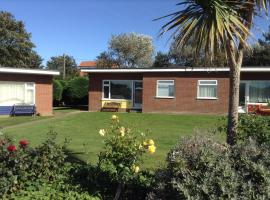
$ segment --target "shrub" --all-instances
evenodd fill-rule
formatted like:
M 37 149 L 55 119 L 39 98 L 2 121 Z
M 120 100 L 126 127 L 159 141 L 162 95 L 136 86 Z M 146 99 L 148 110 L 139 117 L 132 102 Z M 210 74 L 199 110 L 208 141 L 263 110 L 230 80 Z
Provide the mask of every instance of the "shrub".
M 269 149 L 263 146 L 258 145 L 253 141 L 249 141 L 232 147 L 215 141 L 212 137 L 197 136 L 195 137 L 182 139 L 169 153 L 167 159 L 167 167 L 156 174 L 156 180 L 155 191 L 149 195 L 149 199 L 237 199 L 270 199 L 270 162 L 269 158 L 270 154 Z
M 240 115 L 239 116 L 239 121 L 237 129 L 237 142 L 245 142 L 245 141 L 250 139 L 250 138 L 254 140 L 259 144 L 263 144 L 270 145 L 270 117 L 251 114 L 242 114 Z M 217 126 L 217 131 L 222 133 L 226 133 L 227 128 L 226 121 L 223 117 L 222 119 L 221 117 L 220 122 Z
M 62 85 L 59 80 L 53 80 L 53 102 L 55 106 L 58 106 L 59 104 L 62 99 L 63 91 L 64 89 Z
M 99 200 L 100 198 L 94 196 L 90 196 L 87 192 L 81 191 L 76 188 L 75 191 L 73 187 L 66 187 L 65 183 L 62 184 L 62 186 L 57 185 L 48 183 L 44 183 L 38 190 L 23 190 L 11 195 L 10 199 L 23 200 L 33 200 L 31 199 L 40 200 L 50 200 L 54 199 L 59 200 L 75 200 L 79 199 L 88 200 Z
M 247 138 L 251 138 L 260 144 L 265 144 L 270 145 L 270 117 L 248 114 L 243 114 L 245 115 L 240 115 L 239 119 L 238 132 L 238 137 L 237 137 L 239 141 L 243 141 L 247 139 Z
M 89 82 L 87 77 L 76 77 L 72 79 L 67 83 L 65 94 L 66 98 L 66 103 L 78 105 L 79 104 L 83 105 L 88 103 L 88 86 Z
M 55 132 L 50 132 L 47 140 L 43 144 L 38 147 L 34 148 L 29 148 L 27 140 L 21 140 L 17 145 L 8 138 L 4 138 L 0 139 L 0 196 L 8 198 L 9 197 L 20 191 L 31 188 L 33 190 L 38 190 L 41 185 L 46 182 L 63 184 L 61 183 L 67 176 L 68 172 L 70 168 L 69 164 L 65 162 L 66 158 L 65 151 L 65 145 L 58 145 L 55 140 L 56 136 Z
M 137 177 L 143 175 L 139 173 L 140 169 L 140 165 L 141 159 L 143 154 L 147 152 L 151 153 L 151 154 L 155 152 L 156 148 L 153 140 L 145 138 L 144 134 L 140 134 L 129 128 L 122 126 L 117 116 L 113 114 L 112 119 L 112 123 L 110 128 L 106 130 L 102 128 L 99 133 L 104 139 L 104 150 L 100 152 L 99 157 L 98 167 L 102 173 L 107 174 L 110 178 L 112 183 L 117 183 L 117 191 L 114 199 L 120 198 L 120 195 L 125 188 L 133 182 L 134 182 Z

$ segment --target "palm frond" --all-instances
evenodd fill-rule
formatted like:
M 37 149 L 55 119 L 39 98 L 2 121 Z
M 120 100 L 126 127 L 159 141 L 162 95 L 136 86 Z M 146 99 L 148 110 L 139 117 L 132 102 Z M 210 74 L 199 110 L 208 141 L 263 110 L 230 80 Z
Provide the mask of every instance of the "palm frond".
M 249 30 L 246 26 L 240 12 L 246 5 L 244 1 L 224 0 L 186 0 L 181 3 L 181 5 L 186 7 L 182 10 L 163 17 L 164 18 L 172 18 L 163 26 L 160 35 L 164 34 L 169 31 L 176 30 L 173 34 L 179 48 L 183 48 L 188 44 L 193 46 L 197 55 L 202 51 L 214 58 L 216 51 L 223 51 L 225 48 L 225 41 L 232 39 L 236 43 L 246 43 L 246 37 L 250 34 Z

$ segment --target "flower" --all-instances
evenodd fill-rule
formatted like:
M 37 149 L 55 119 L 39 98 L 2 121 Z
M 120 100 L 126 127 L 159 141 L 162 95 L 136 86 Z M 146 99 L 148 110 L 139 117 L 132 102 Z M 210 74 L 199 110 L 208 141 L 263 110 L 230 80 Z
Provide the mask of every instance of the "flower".
M 100 128 L 99 133 L 101 136 L 105 136 L 106 131 L 104 130 L 106 129 L 101 129 Z
M 143 146 L 148 146 L 148 142 L 146 141 L 144 141 L 143 144 Z
M 122 137 L 125 136 L 125 131 L 126 131 L 125 127 L 120 127 L 120 129 L 119 130 Z
M 117 115 L 112 115 L 111 119 L 114 120 L 118 120 L 119 119 Z
M 132 170 L 136 173 L 138 173 L 140 169 L 139 166 L 137 166 L 133 165 L 132 168 Z
M 19 141 L 20 147 L 24 148 L 30 143 L 28 141 L 24 139 L 25 140 L 21 140 Z
M 143 147 L 140 143 L 139 148 L 140 149 L 144 148 Z
M 157 148 L 153 145 L 150 145 L 148 148 L 149 153 L 153 154 L 154 152 L 155 154 L 156 149 Z
M 13 152 L 17 150 L 16 146 L 11 144 L 7 147 L 7 149 L 9 152 Z
M 148 145 L 150 145 L 150 146 L 155 144 L 153 140 L 151 139 L 149 140 L 148 141 Z

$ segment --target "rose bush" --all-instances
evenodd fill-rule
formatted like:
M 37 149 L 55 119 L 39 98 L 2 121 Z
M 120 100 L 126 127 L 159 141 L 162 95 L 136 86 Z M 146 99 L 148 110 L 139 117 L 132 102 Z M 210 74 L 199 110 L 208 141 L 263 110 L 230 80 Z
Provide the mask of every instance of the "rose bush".
M 104 139 L 104 146 L 103 150 L 99 154 L 98 168 L 110 176 L 111 180 L 117 182 L 117 191 L 114 199 L 120 198 L 121 193 L 124 191 L 126 186 L 139 176 L 141 160 L 143 154 L 147 153 L 154 154 L 156 150 L 155 142 L 151 139 L 146 139 L 145 134 L 136 131 L 130 128 L 123 126 L 120 121 L 118 116 L 114 115 L 111 118 L 111 125 L 109 129 L 100 129 L 99 133 Z

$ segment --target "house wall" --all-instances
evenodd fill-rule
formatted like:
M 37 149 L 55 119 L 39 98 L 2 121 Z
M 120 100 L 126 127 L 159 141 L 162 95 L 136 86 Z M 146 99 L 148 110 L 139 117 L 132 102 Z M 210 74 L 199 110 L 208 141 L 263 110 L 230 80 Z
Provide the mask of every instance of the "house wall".
M 145 73 L 143 80 L 143 112 L 155 112 L 178 113 L 213 113 L 222 114 L 227 113 L 228 109 L 229 83 L 228 73 L 220 73 L 212 72 L 210 73 L 204 72 L 183 73 Z M 218 99 L 213 100 L 205 99 L 197 99 L 197 86 L 198 80 L 218 80 L 217 93 Z M 170 99 L 156 98 L 157 80 L 175 80 L 175 98 Z
M 5 73 L 1 74 L 0 72 L 0 81 L 7 81 L 28 82 L 35 82 L 35 101 L 37 112 L 38 114 L 43 115 L 52 115 L 53 113 L 53 107 L 52 103 L 53 99 L 53 91 L 52 80 L 52 76 L 46 75 L 36 75 L 16 74 L 9 74 Z
M 137 74 L 127 73 L 90 73 L 89 76 L 89 108 L 88 106 L 89 111 L 100 111 L 105 101 L 104 102 L 102 99 L 102 81 L 105 80 L 142 80 L 142 74 L 135 73 Z M 132 103 L 128 101 L 127 102 L 123 102 L 120 104 L 126 105 L 122 108 L 127 107 Z M 110 100 L 111 103 L 114 100 Z M 106 100 L 107 103 L 109 101 L 107 100 Z
M 103 102 L 102 99 L 102 80 L 143 80 L 143 99 L 142 112 L 154 112 L 177 113 L 206 113 L 225 114 L 228 112 L 229 98 L 229 72 L 224 72 L 177 72 L 172 73 L 145 73 L 141 74 L 135 73 L 91 73 L 89 76 L 89 111 L 100 111 Z M 213 100 L 207 99 L 197 99 L 197 88 L 198 80 L 218 80 L 217 93 L 218 99 Z M 157 80 L 175 80 L 175 98 L 170 99 L 156 98 Z M 246 72 L 241 74 L 241 80 L 270 80 L 270 73 L 255 73 Z

